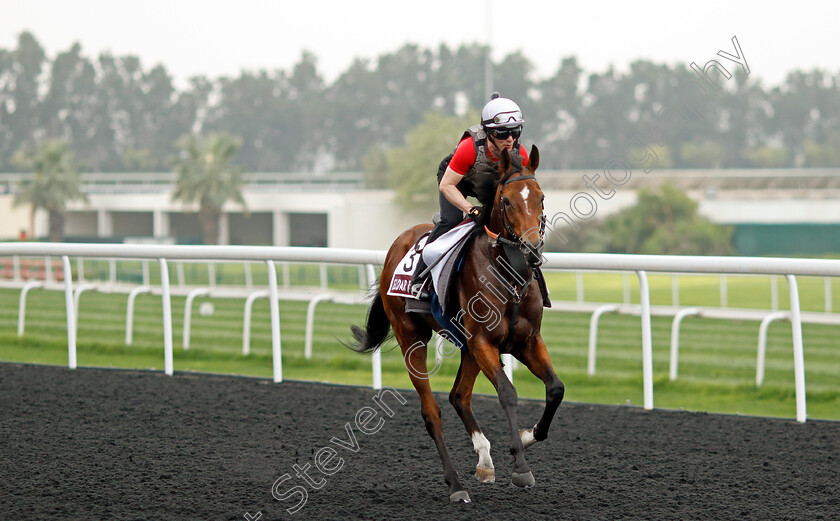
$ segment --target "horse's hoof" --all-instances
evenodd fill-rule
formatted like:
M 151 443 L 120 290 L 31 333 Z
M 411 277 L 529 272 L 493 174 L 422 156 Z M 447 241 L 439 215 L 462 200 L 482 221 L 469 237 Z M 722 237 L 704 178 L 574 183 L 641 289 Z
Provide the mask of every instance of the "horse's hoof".
M 471 503 L 471 499 L 466 491 L 456 491 L 450 495 L 451 502 L 456 502 Z
M 535 480 L 532 472 L 530 471 L 526 473 L 521 473 L 513 472 L 512 477 L 512 483 L 516 486 L 522 488 L 530 488 L 535 486 Z
M 532 445 L 537 441 L 534 435 L 535 427 L 527 429 L 519 429 L 519 436 L 522 443 L 525 450 Z
M 494 468 L 484 468 L 477 465 L 475 476 L 478 481 L 482 483 L 495 483 L 495 472 Z

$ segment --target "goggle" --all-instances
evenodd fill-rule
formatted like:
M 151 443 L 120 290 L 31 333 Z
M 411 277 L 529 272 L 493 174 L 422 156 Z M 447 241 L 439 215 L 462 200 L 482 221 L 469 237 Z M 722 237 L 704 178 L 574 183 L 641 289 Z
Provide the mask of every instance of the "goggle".
M 489 129 L 489 134 L 493 137 L 497 139 L 503 140 L 507 139 L 512 136 L 514 139 L 518 139 L 520 137 L 522 130 L 522 126 L 518 126 L 513 128 L 507 128 Z

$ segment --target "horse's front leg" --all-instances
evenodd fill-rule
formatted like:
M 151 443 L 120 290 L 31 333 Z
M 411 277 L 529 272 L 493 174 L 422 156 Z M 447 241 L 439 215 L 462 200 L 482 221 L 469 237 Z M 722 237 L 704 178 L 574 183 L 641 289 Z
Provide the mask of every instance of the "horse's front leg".
M 490 451 L 490 442 L 483 433 L 473 413 L 471 406 L 471 401 L 475 380 L 480 370 L 472 356 L 467 352 L 461 352 L 461 363 L 452 389 L 449 396 L 449 400 L 460 417 L 471 440 L 478 459 L 475 476 L 477 480 L 483 483 L 493 483 L 495 479 L 495 470 Z
M 484 338 L 475 336 L 471 339 L 470 351 L 480 369 L 495 387 L 502 407 L 508 418 L 511 434 L 511 446 L 510 451 L 514 460 L 512 479 L 513 484 L 520 487 L 532 487 L 535 483 L 534 477 L 524 457 L 524 448 L 520 438 L 516 408 L 518 401 L 518 396 L 515 388 L 504 372 L 499 356 L 498 349 L 493 346 Z
M 525 448 L 526 448 L 538 441 L 546 440 L 549 428 L 554 416 L 564 397 L 565 387 L 554 371 L 544 342 L 540 334 L 537 334 L 532 342 L 516 354 L 516 357 L 526 365 L 532 373 L 544 382 L 546 390 L 546 405 L 542 416 L 539 421 L 533 428 L 520 430 L 520 438 Z

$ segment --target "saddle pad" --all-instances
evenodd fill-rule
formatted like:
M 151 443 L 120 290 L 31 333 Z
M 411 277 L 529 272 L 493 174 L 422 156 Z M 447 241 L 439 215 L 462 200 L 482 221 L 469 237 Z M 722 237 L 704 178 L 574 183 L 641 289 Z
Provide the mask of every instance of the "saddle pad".
M 428 238 L 428 233 L 419 239 L 412 248 L 410 248 L 396 268 L 390 283 L 387 295 L 407 298 L 416 300 L 414 296 L 410 293 L 411 279 L 418 263 L 420 252 L 425 245 Z
M 446 312 L 446 295 L 454 265 L 456 261 L 467 236 L 474 230 L 476 224 L 470 220 L 465 221 L 444 234 L 422 250 L 423 257 L 429 267 L 436 262 L 431 271 L 435 293 L 440 297 L 442 307 Z

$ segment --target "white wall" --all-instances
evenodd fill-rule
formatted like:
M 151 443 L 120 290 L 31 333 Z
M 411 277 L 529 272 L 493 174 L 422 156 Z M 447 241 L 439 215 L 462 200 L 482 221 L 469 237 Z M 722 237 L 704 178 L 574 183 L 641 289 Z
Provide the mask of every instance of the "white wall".
M 0 195 L 0 240 L 5 240 L 17 238 L 21 230 L 25 230 L 28 235 L 30 232 L 30 211 L 28 206 L 21 206 L 16 208 L 12 208 L 13 194 Z
M 703 215 L 716 222 L 731 224 L 740 223 L 840 223 L 840 202 L 836 199 L 754 199 L 752 200 L 706 200 L 700 201 L 699 212 Z
M 399 233 L 417 224 L 431 221 L 431 211 L 409 211 L 397 206 L 392 192 L 384 190 L 338 192 L 245 192 L 247 208 L 253 212 L 266 212 L 274 214 L 273 223 L 281 228 L 272 230 L 276 245 L 288 245 L 288 213 L 326 213 L 328 217 L 328 246 L 344 248 L 387 249 Z M 782 223 L 840 223 L 840 202 L 834 199 L 757 199 L 754 193 L 749 198 L 700 200 L 700 212 L 715 221 L 729 224 L 765 222 Z M 153 194 L 90 194 L 90 204 L 75 202 L 69 206 L 69 212 L 85 212 L 86 216 L 78 216 L 93 235 L 98 230 L 103 236 L 114 227 L 109 212 L 142 212 L 151 215 L 157 213 L 160 221 L 166 213 L 192 212 L 198 210 L 173 201 L 168 193 Z M 12 195 L 0 195 L 0 239 L 14 239 L 22 229 L 29 229 L 29 207 L 11 208 Z M 636 192 L 628 188 L 619 190 L 609 199 L 600 198 L 592 192 L 588 192 L 597 205 L 594 218 L 600 219 L 635 203 Z M 550 220 L 558 211 L 574 217 L 572 207 L 579 190 L 546 191 L 546 214 Z M 45 216 L 37 216 L 35 236 L 46 236 Z M 225 212 L 238 213 L 242 211 L 238 205 L 227 204 Z M 90 211 L 96 215 L 96 226 L 89 222 Z M 158 224 L 158 233 L 165 231 Z M 585 211 L 585 204 L 577 210 Z

